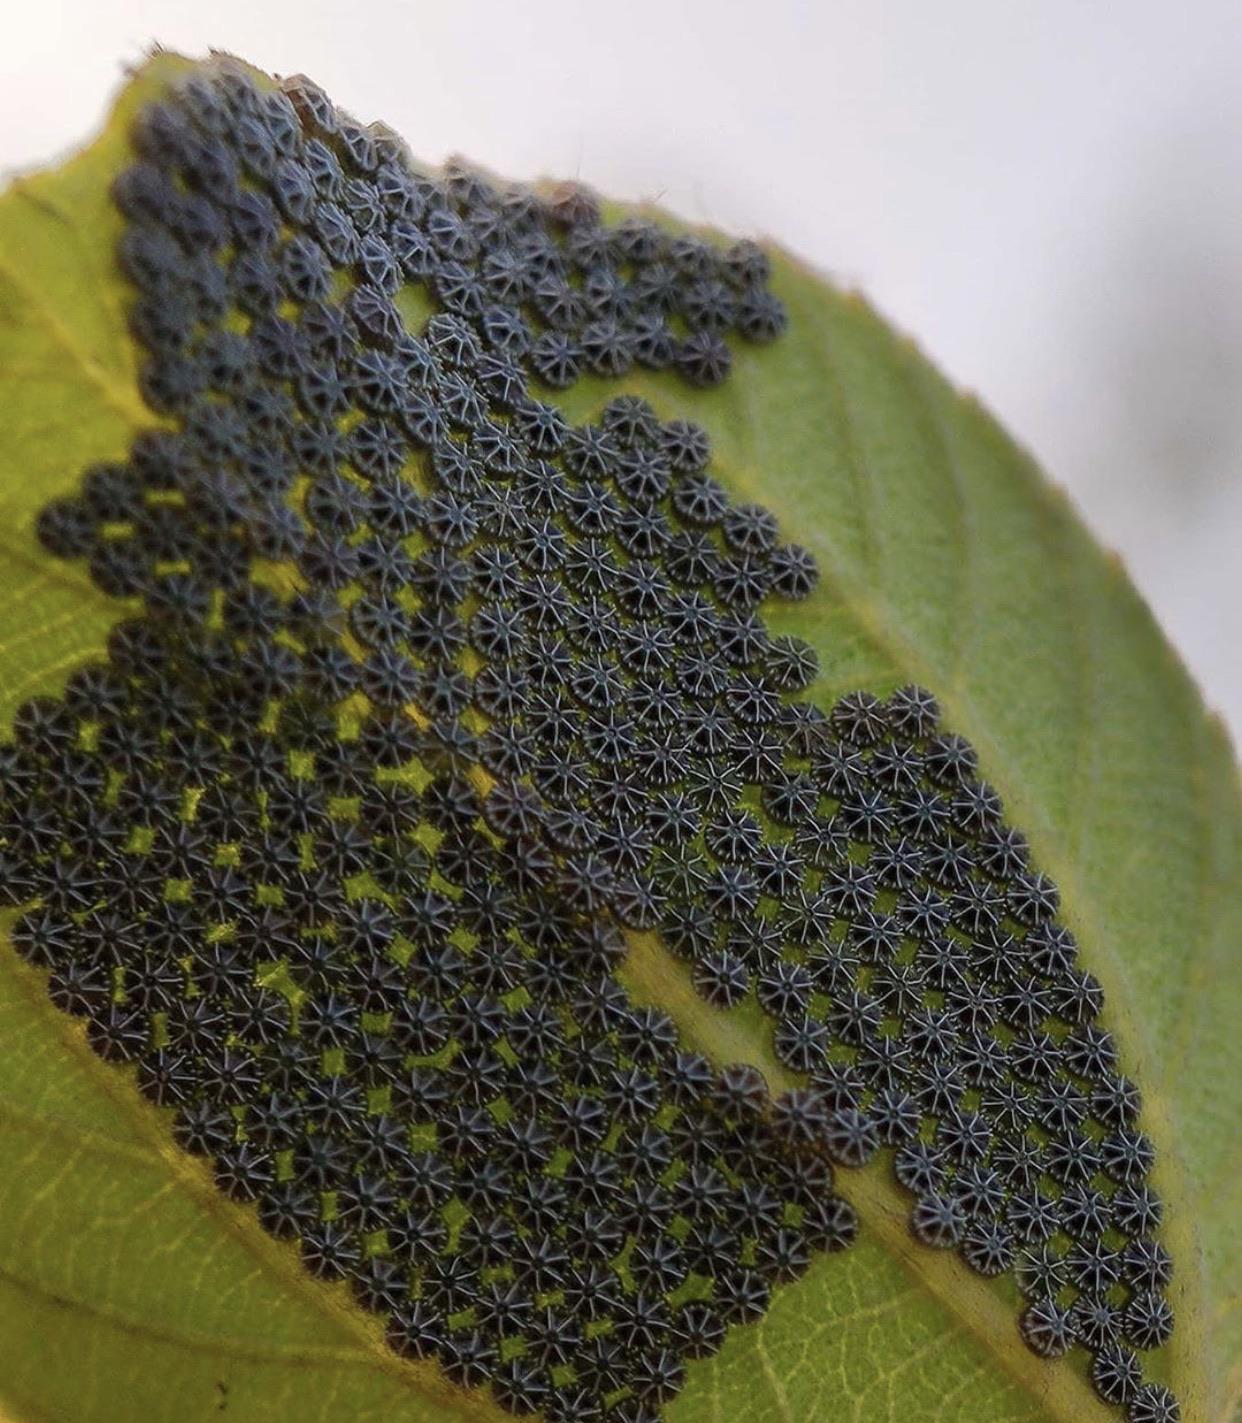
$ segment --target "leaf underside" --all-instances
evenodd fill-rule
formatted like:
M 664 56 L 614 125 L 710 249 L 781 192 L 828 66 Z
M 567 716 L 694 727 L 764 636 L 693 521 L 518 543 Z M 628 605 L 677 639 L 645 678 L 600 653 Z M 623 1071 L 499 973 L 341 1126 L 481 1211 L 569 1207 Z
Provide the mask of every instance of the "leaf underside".
M 772 283 L 790 311 L 789 331 L 771 350 L 736 352 L 734 376 L 718 391 L 694 391 L 663 376 L 630 377 L 624 387 L 709 430 L 716 472 L 736 499 L 760 499 L 817 558 L 824 579 L 809 601 L 768 613 L 769 626 L 812 642 L 822 669 L 810 696 L 824 707 L 845 691 L 920 682 L 936 691 L 949 723 L 977 745 L 985 771 L 1063 894 L 1065 917 L 1108 995 L 1108 1024 L 1145 1096 L 1144 1124 L 1161 1148 L 1156 1183 L 1167 1200 L 1179 1327 L 1158 1365 L 1193 1420 L 1231 1420 L 1242 1394 L 1242 1316 L 1236 1300 L 1239 1094 L 1234 1025 L 1242 992 L 1233 957 L 1242 912 L 1238 786 L 1229 748 L 1116 564 L 1093 546 L 1066 505 L 975 405 L 954 393 L 867 309 L 778 254 Z M 39 977 L 6 948 L 0 961 L 0 1054 L 7 1088 L 0 1103 L 0 1403 L 17 1419 L 328 1417 L 448 1419 L 507 1415 L 386 1350 L 379 1329 L 337 1290 L 310 1282 L 293 1254 L 217 1193 L 207 1172 L 173 1146 L 163 1121 L 48 1003 Z M 4 716 L 99 653 L 119 610 L 75 568 L 47 558 L 33 538 L 34 514 L 93 461 L 123 457 L 135 433 L 154 422 L 141 400 L 113 250 L 121 228 L 107 186 L 128 159 L 124 130 L 139 103 L 164 85 L 177 62 L 159 59 L 129 87 L 101 140 L 58 172 L 16 182 L 0 206 L 0 366 L 9 398 L 0 439 L 0 551 L 6 563 L 0 637 Z M 859 1243 L 778 1292 L 771 1311 L 699 1365 L 667 1415 L 676 1420 L 817 1418 L 1060 1419 L 1112 1416 L 1093 1400 L 1077 1359 L 1049 1366 L 1026 1354 L 1013 1326 L 1017 1300 L 908 1241 L 905 1202 L 875 1166 L 839 1181 L 864 1220 Z M 637 960 L 633 988 L 671 1011 L 691 1040 L 736 1057 L 738 1032 L 686 996 L 666 962 Z M 558 401 L 570 419 L 590 420 L 618 387 L 585 379 Z M 764 1061 L 759 1033 L 744 1051 Z

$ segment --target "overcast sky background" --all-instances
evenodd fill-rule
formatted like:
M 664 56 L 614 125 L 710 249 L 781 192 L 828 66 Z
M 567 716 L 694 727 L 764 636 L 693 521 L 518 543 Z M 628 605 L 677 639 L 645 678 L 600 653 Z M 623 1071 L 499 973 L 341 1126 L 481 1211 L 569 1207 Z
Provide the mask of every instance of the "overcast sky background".
M 224 47 L 275 73 L 307 72 L 361 119 L 388 120 L 428 162 L 459 152 L 508 177 L 575 176 L 617 197 L 644 198 L 743 234 L 769 233 L 843 282 L 860 287 L 959 383 L 975 390 L 1072 496 L 1101 540 L 1118 551 L 1213 705 L 1242 736 L 1242 44 L 1242 6 L 1235 0 L 1024 0 L 759 0 L 629 0 L 615 8 L 573 0 L 363 0 L 347 5 L 292 0 L 41 0 L 9 8 L 0 58 L 0 169 L 46 162 L 94 131 L 122 69 L 155 42 L 193 54 Z

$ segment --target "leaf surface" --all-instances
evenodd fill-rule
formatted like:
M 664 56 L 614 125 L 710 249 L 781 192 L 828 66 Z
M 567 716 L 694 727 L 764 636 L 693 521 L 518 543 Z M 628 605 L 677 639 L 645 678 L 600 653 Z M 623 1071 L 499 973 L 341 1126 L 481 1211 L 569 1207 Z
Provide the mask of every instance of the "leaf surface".
M 1231 750 L 1116 561 L 1093 544 L 1067 504 L 974 402 L 960 396 L 863 304 L 779 255 L 773 283 L 791 312 L 789 332 L 769 350 L 738 352 L 732 380 L 708 393 L 650 376 L 627 381 L 666 417 L 694 418 L 711 433 L 717 471 L 736 497 L 760 499 L 819 560 L 824 579 L 810 601 L 768 613 L 773 628 L 809 639 L 820 654 L 819 704 L 860 686 L 880 692 L 914 679 L 936 691 L 950 726 L 969 736 L 1041 865 L 1062 885 L 1065 917 L 1108 995 L 1107 1020 L 1146 1099 L 1144 1124 L 1160 1147 L 1156 1184 L 1167 1200 L 1179 1327 L 1154 1372 L 1178 1388 L 1189 1421 L 1234 1419 L 1242 1389 L 1239 1131 L 1242 1091 L 1236 1023 L 1242 1010 L 1242 813 Z M 310 1281 L 294 1255 L 216 1191 L 206 1170 L 173 1147 L 165 1122 L 47 1001 L 39 976 L 2 947 L 0 971 L 0 1408 L 17 1420 L 409 1418 L 423 1423 L 509 1416 L 384 1348 L 378 1327 L 339 1291 Z M 4 720 L 31 694 L 56 690 L 73 668 L 96 654 L 124 606 L 39 550 L 32 521 L 47 499 L 74 486 L 85 463 L 123 456 L 135 432 L 155 422 L 138 396 L 123 285 L 111 257 L 121 227 L 106 190 L 127 159 L 126 121 L 181 62 L 163 56 L 129 85 L 100 140 L 60 170 L 15 182 L 0 203 L 0 371 L 7 399 L 0 435 L 0 698 Z M 781 1290 L 761 1323 L 736 1331 L 667 1410 L 672 1423 L 791 1423 L 831 1416 L 859 1420 L 1090 1420 L 1120 1416 L 1096 1402 L 1077 1359 L 1047 1365 L 1020 1344 L 1013 1285 L 990 1285 L 908 1239 L 905 1203 L 880 1165 L 839 1178 L 864 1220 L 860 1242 Z M 632 990 L 672 1012 L 688 1036 L 721 1059 L 764 1056 L 763 1037 L 742 1018 L 705 1009 L 656 943 L 636 943 L 627 972 Z M 617 388 L 585 380 L 559 402 L 575 420 L 592 416 Z

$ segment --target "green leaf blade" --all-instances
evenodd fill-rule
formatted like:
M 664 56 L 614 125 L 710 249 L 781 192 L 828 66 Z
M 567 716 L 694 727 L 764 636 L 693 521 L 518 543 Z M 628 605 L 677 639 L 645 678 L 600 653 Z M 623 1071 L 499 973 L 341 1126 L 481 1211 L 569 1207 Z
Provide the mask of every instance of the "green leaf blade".
M 812 696 L 823 706 L 858 685 L 881 691 L 914 679 L 936 691 L 951 726 L 969 736 L 1041 865 L 1061 884 L 1067 921 L 1108 993 L 1107 1021 L 1147 1099 L 1144 1122 L 1161 1150 L 1156 1183 L 1168 1202 L 1179 1324 L 1160 1371 L 1182 1393 L 1187 1420 L 1227 1423 L 1242 1398 L 1238 1138 L 1242 1091 L 1235 1026 L 1242 1008 L 1242 811 L 1231 750 L 1117 563 L 1092 544 L 1066 503 L 973 402 L 963 400 L 856 298 L 843 297 L 790 260 L 777 258 L 776 288 L 791 310 L 790 332 L 770 351 L 739 353 L 730 383 L 704 394 L 650 376 L 628 382 L 665 416 L 686 415 L 709 429 L 722 478 L 736 497 L 760 499 L 818 557 L 825 578 L 810 602 L 770 613 L 773 630 L 795 632 L 818 647 L 823 672 Z M 376 1327 L 337 1294 L 300 1277 L 295 1254 L 267 1239 L 249 1213 L 217 1199 L 209 1177 L 162 1140 L 160 1119 L 42 998 L 38 980 L 6 949 L 0 957 L 0 1202 L 0 1400 L 18 1420 L 235 1417 L 453 1420 L 507 1416 L 386 1352 Z M 0 681 L 4 716 L 99 651 L 119 608 L 39 550 L 32 532 L 36 510 L 95 460 L 120 457 L 145 423 L 112 248 L 120 229 L 105 190 L 126 157 L 123 130 L 141 96 L 158 88 L 181 62 L 163 59 L 130 89 L 100 142 L 61 171 L 19 183 L 0 202 L 0 370 L 12 395 L 0 441 L 0 550 L 6 596 L 0 611 Z M 779 1423 L 816 1417 L 1043 1420 L 1116 1416 L 1094 1401 L 1079 1363 L 1043 1365 L 1016 1338 L 1016 1293 L 969 1282 L 999 1304 L 994 1316 L 964 1318 L 951 1264 L 906 1241 L 900 1199 L 876 1167 L 841 1182 L 860 1202 L 864 1235 L 852 1252 L 819 1261 L 759 1325 L 734 1332 L 717 1358 L 692 1366 L 690 1385 L 668 1411 L 672 1423 Z M 586 380 L 561 402 L 571 418 L 589 417 L 616 389 Z M 714 1033 L 697 1008 L 668 1005 L 689 1032 Z M 72 1340 L 61 1368 L 48 1339 Z
M 268 1238 L 252 1215 L 220 1195 L 207 1169 L 173 1145 L 164 1118 L 141 1099 L 128 1077 L 97 1061 L 77 1024 L 56 1014 L 38 977 L 5 946 L 0 952 L 0 1037 L 6 1052 L 6 1090 L 0 1110 L 0 1199 L 5 1202 L 0 1304 L 0 1400 L 18 1416 L 79 1418 L 210 1417 L 227 1407 L 242 1417 L 369 1418 L 418 1417 L 432 1423 L 502 1419 L 508 1415 L 419 1365 L 404 1363 L 383 1343 L 382 1330 L 350 1302 L 347 1291 L 319 1286 L 306 1274 L 294 1249 Z M 51 1340 L 62 1340 L 69 1367 L 56 1367 Z

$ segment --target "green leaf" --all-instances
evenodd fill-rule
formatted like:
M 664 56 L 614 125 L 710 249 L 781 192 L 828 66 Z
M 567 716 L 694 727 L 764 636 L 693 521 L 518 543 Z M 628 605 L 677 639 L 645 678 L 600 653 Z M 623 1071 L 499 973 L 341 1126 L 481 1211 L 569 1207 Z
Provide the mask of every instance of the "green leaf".
M 769 621 L 814 643 L 823 669 L 815 700 L 917 680 L 935 690 L 951 727 L 969 736 L 1041 865 L 1062 885 L 1066 919 L 1108 995 L 1107 1020 L 1146 1099 L 1144 1124 L 1160 1148 L 1156 1184 L 1167 1200 L 1179 1327 L 1153 1369 L 1180 1392 L 1189 1423 L 1229 1423 L 1242 1401 L 1240 1050 L 1242 899 L 1242 809 L 1231 750 L 1114 558 L 1095 547 L 1064 500 L 976 404 L 956 393 L 864 304 L 778 254 L 773 284 L 790 309 L 790 330 L 772 349 L 738 352 L 731 381 L 709 394 L 649 376 L 628 382 L 662 413 L 704 423 L 731 493 L 761 499 L 818 558 L 825 578 L 809 602 L 772 611 Z M 205 1169 L 174 1147 L 165 1121 L 48 1001 L 39 975 L 1 946 L 0 975 L 0 1416 L 18 1420 L 407 1419 L 425 1423 L 508 1417 L 487 1401 L 389 1353 L 373 1320 L 304 1273 L 294 1254 L 218 1193 Z M 156 422 L 140 401 L 113 249 L 121 228 L 107 186 L 128 159 L 127 120 L 184 62 L 163 55 L 132 81 L 98 142 L 57 171 L 17 181 L 0 201 L 0 373 L 7 401 L 0 433 L 0 695 L 3 717 L 98 653 L 122 606 L 40 551 L 31 530 L 38 507 L 73 486 L 84 463 L 123 456 L 135 432 Z M 781 1291 L 762 1323 L 734 1331 L 716 1359 L 692 1365 L 689 1386 L 667 1410 L 671 1422 L 793 1423 L 837 1415 L 858 1420 L 1103 1420 L 1120 1416 L 1095 1401 L 1079 1359 L 1045 1364 L 1019 1343 L 1013 1287 L 987 1283 L 908 1237 L 905 1204 L 881 1167 L 838 1175 L 864 1222 L 860 1243 Z M 656 941 L 636 938 L 626 972 L 633 991 L 668 1008 L 688 1036 L 722 1059 L 766 1060 L 762 1036 L 742 1017 L 706 1010 Z M 561 402 L 575 419 L 594 413 L 616 388 L 585 381 Z

